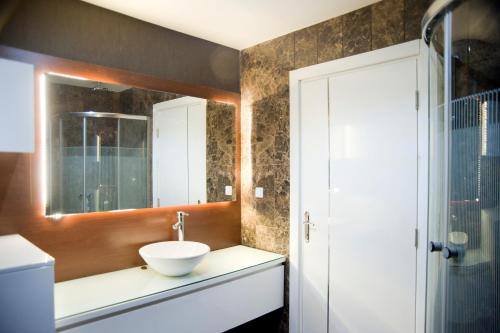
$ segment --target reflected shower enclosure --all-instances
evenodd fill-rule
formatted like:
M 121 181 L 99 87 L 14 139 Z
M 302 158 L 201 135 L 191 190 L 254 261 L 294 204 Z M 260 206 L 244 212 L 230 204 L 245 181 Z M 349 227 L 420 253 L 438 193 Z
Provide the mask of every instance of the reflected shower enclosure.
M 47 210 L 47 214 L 66 213 L 83 213 L 148 207 L 150 189 L 148 180 L 150 167 L 149 155 L 150 145 L 148 133 L 149 117 L 145 116 L 89 111 L 82 112 L 66 112 L 52 115 L 50 120 L 48 161 L 50 166 L 49 200 Z

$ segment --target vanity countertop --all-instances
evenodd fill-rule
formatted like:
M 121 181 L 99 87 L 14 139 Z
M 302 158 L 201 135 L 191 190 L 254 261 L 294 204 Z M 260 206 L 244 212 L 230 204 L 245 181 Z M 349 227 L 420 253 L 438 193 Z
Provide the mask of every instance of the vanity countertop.
M 61 327 L 122 311 L 127 309 L 201 289 L 281 264 L 285 261 L 285 257 L 281 255 L 244 246 L 240 245 L 210 252 L 191 274 L 179 277 L 169 277 L 161 275 L 149 268 L 145 269 L 138 267 L 107 273 L 61 282 L 55 284 L 55 307 L 56 327 Z

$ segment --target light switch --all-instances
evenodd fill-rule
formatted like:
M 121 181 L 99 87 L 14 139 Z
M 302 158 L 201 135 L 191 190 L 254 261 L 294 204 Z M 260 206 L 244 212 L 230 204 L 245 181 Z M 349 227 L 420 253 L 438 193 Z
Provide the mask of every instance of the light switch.
M 258 198 L 263 198 L 264 196 L 264 191 L 263 187 L 256 187 L 255 190 L 255 197 Z
M 232 196 L 232 186 L 225 186 L 225 195 L 228 196 Z

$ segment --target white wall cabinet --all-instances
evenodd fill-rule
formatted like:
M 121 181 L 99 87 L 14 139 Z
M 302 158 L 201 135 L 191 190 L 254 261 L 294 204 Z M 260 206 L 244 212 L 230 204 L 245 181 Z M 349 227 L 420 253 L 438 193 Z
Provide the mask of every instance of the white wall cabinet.
M 0 152 L 10 152 L 33 153 L 35 145 L 34 122 L 34 65 L 0 58 L 0 110 L 1 114 L 0 127 L 1 138 L 0 143 Z
M 19 235 L 6 235 L 0 237 L 0 332 L 19 333 L 51 333 L 55 332 L 54 313 L 54 259 L 31 243 Z

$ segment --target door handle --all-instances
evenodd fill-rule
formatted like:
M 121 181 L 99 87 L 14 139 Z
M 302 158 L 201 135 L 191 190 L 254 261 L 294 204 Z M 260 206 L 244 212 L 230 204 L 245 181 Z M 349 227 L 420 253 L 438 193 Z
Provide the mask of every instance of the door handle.
M 310 214 L 307 210 L 306 212 L 305 210 L 303 223 L 304 227 L 304 234 L 306 243 L 308 243 L 310 240 L 310 229 L 311 225 L 312 227 L 316 226 L 314 224 L 310 222 Z
M 455 246 L 447 245 L 448 246 L 444 246 L 442 250 L 442 254 L 443 258 L 447 259 L 447 260 L 451 258 L 457 258 L 459 255 L 459 251 Z

